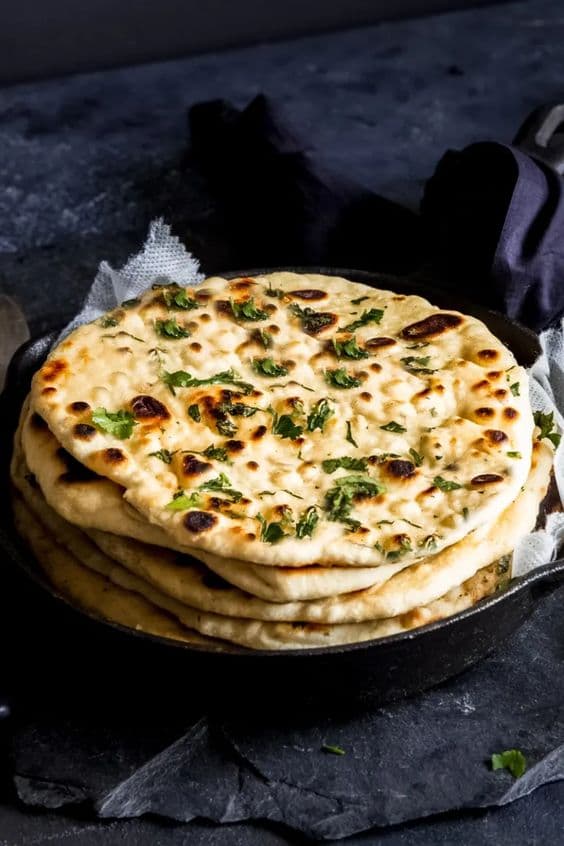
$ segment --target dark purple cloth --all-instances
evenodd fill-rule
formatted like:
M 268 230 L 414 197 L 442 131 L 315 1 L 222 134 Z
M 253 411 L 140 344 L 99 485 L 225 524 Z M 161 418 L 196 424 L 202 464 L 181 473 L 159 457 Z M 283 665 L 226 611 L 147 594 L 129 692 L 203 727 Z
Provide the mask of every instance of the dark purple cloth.
M 403 274 L 412 273 L 429 276 L 435 285 L 462 291 L 468 298 L 501 311 L 538 331 L 562 315 L 564 308 L 564 207 L 561 178 L 550 168 L 511 146 L 490 142 L 474 144 L 459 152 L 449 151 L 443 156 L 425 188 L 420 216 L 331 171 L 295 132 L 289 129 L 276 104 L 261 94 L 242 111 L 223 101 L 204 102 L 190 109 L 191 150 L 214 193 L 221 224 L 224 267 L 204 267 L 207 271 L 239 268 L 308 265 L 342 267 Z

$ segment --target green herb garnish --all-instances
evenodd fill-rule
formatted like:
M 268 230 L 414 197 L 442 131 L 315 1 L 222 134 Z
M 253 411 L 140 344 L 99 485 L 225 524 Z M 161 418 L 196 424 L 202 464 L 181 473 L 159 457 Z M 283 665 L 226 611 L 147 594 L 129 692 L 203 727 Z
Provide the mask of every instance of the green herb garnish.
M 344 327 L 343 331 L 353 332 L 353 331 L 366 325 L 375 323 L 379 324 L 384 314 L 384 310 L 376 308 L 363 311 L 362 315 L 358 319 Z
M 387 560 L 394 561 L 398 560 L 406 554 L 412 551 L 412 546 L 410 538 L 406 535 L 400 537 L 399 545 L 397 548 L 386 551 L 386 556 Z
M 268 312 L 262 310 L 255 305 L 253 297 L 240 303 L 230 299 L 231 310 L 236 320 L 249 321 L 260 321 L 268 319 Z
M 162 293 L 162 299 L 168 309 L 189 310 L 200 308 L 200 304 L 194 298 L 187 296 L 186 291 L 182 288 L 174 290 L 164 290 Z
M 354 439 L 354 438 L 352 434 L 352 429 L 350 421 L 346 421 L 346 440 L 350 443 L 355 447 L 358 447 L 358 445 Z
M 265 349 L 269 349 L 273 344 L 273 338 L 272 334 L 267 331 L 263 329 L 257 329 L 256 332 L 256 338 L 260 341 L 262 345 Z
M 222 462 L 230 463 L 228 451 L 223 447 L 214 446 L 213 444 L 210 444 L 205 450 L 200 453 L 204 456 L 209 459 L 213 459 Z
M 512 393 L 514 397 L 515 396 L 520 396 L 520 382 L 516 382 L 510 385 L 511 394 Z
M 258 411 L 262 410 L 255 406 L 250 406 L 240 402 L 231 403 L 227 402 L 223 402 L 218 405 L 219 412 L 223 414 L 230 414 L 234 416 L 251 417 Z
M 347 470 L 359 472 L 365 472 L 368 466 L 368 461 L 364 458 L 356 458 L 349 456 L 342 456 L 342 457 L 330 459 L 326 459 L 322 461 L 322 467 L 325 473 L 331 474 L 340 468 Z
M 284 376 L 288 374 L 288 370 L 285 366 L 278 364 L 271 358 L 255 358 L 252 362 L 253 370 L 258 374 L 264 376 L 269 376 L 273 377 Z
M 155 320 L 155 330 L 159 336 L 171 339 L 177 339 L 190 337 L 191 333 L 186 329 L 180 326 L 174 317 L 166 320 Z
M 391 421 L 386 424 L 379 427 L 382 430 L 397 433 L 406 433 L 407 429 L 395 421 Z
M 178 387 L 189 388 L 213 384 L 231 384 L 235 386 L 243 393 L 247 395 L 251 393 L 254 389 L 253 385 L 241 380 L 238 373 L 235 370 L 231 369 L 219 373 L 207 378 L 201 379 L 196 378 L 185 371 L 176 371 L 171 373 L 164 371 L 161 372 L 160 377 L 165 384 L 167 384 L 173 394 L 175 393 L 174 388 Z
M 334 351 L 338 358 L 344 358 L 357 360 L 369 357 L 369 353 L 365 350 L 359 347 L 356 340 L 356 336 L 344 341 L 333 339 L 332 343 Z
M 324 312 L 317 312 L 310 307 L 303 308 L 295 303 L 289 306 L 289 310 L 295 315 L 300 317 L 304 331 L 309 334 L 314 335 L 318 334 L 325 327 L 334 324 L 335 320 L 334 315 Z
M 469 516 L 469 508 L 467 507 L 463 507 L 462 511 L 462 515 L 464 520 L 467 520 Z
M 268 523 L 261 513 L 256 514 L 256 519 L 261 523 L 261 531 L 260 540 L 266 543 L 274 544 L 280 541 L 287 536 L 287 529 L 291 526 L 293 521 L 289 508 L 285 515 L 280 521 Z
M 342 756 L 346 754 L 345 750 L 339 746 L 333 745 L 325 744 L 321 747 L 322 751 L 323 751 L 329 754 L 333 754 L 338 756 Z
M 197 404 L 191 404 L 188 408 L 188 415 L 196 422 L 201 422 L 201 415 L 199 407 Z
M 183 511 L 192 508 L 198 508 L 201 504 L 201 496 L 196 492 L 192 492 L 190 495 L 181 490 L 175 493 L 173 498 L 166 506 L 167 509 L 173 511 Z
M 174 455 L 175 455 L 177 451 L 171 452 L 166 449 L 162 449 L 155 452 L 150 453 L 149 456 L 158 458 L 166 464 L 170 464 Z
M 424 456 L 419 453 L 414 449 L 410 447 L 409 453 L 416 467 L 420 467 L 424 460 Z
M 561 440 L 561 434 L 554 430 L 554 413 L 545 414 L 540 411 L 534 411 L 534 419 L 535 425 L 539 427 L 541 431 L 538 437 L 539 440 L 545 438 L 549 439 L 556 449 L 559 445 Z
M 429 356 L 422 357 L 408 356 L 400 359 L 401 363 L 405 366 L 408 371 L 415 374 L 416 373 L 431 374 L 437 371 L 428 367 L 431 357 Z
M 102 431 L 112 435 L 119 439 L 124 440 L 132 436 L 133 426 L 137 425 L 133 415 L 129 411 L 120 410 L 116 412 L 109 412 L 104 408 L 101 407 L 94 410 L 92 414 L 92 421 L 97 428 Z
M 326 382 L 333 387 L 346 389 L 360 386 L 361 382 L 358 378 L 350 376 L 344 368 L 337 369 L 324 371 L 324 377 Z
M 354 496 L 358 495 L 365 496 L 375 496 L 385 492 L 385 486 L 367 476 L 348 475 L 336 480 L 334 486 L 326 493 L 325 505 L 328 515 L 328 519 L 338 522 L 343 522 L 354 528 L 358 527 L 358 521 L 350 521 L 349 516 L 352 509 Z
M 318 429 L 323 432 L 325 425 L 330 417 L 333 416 L 334 412 L 326 399 L 320 399 L 315 405 L 307 418 L 307 430 L 312 432 Z
M 107 315 L 100 318 L 99 322 L 99 326 L 104 329 L 111 328 L 115 327 L 119 325 L 119 320 L 111 316 Z
M 294 423 L 292 416 L 288 414 L 278 415 L 276 411 L 271 407 L 267 408 L 273 418 L 272 433 L 281 437 L 282 438 L 287 438 L 294 440 L 303 434 L 303 427 Z
M 226 414 L 224 414 L 216 418 L 216 428 L 219 433 L 226 437 L 230 437 L 235 434 L 238 430 L 236 425 L 228 418 Z
M 506 769 L 512 774 L 514 778 L 519 778 L 525 773 L 527 766 L 526 758 L 520 749 L 510 749 L 502 752 L 492 754 L 491 759 L 491 764 L 492 770 Z
M 364 301 L 371 298 L 367 295 L 354 299 L 353 298 L 350 302 L 354 305 L 359 305 Z
M 296 537 L 300 539 L 307 537 L 312 537 L 313 534 L 319 520 L 319 515 L 316 506 L 309 506 L 301 515 L 296 525 Z
M 522 454 L 518 451 L 509 451 L 506 453 L 508 457 L 516 459 L 520 459 L 522 458 Z
M 447 492 L 456 490 L 460 489 L 464 486 L 452 480 L 446 480 L 441 476 L 436 476 L 433 480 L 433 485 L 442 491 Z
M 240 492 L 235 490 L 231 487 L 231 483 L 228 477 L 224 473 L 220 473 L 218 476 L 205 482 L 198 486 L 198 490 L 207 491 L 221 491 L 231 502 L 239 502 L 242 498 L 243 494 Z

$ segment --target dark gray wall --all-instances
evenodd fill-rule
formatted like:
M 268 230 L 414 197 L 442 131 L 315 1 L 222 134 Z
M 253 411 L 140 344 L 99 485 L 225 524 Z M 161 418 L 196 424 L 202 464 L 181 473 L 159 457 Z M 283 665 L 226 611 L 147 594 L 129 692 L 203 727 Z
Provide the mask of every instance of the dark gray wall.
M 0 24 L 0 83 L 170 57 L 226 46 L 372 22 L 386 18 L 487 4 L 487 0 L 351 0 L 11 0 L 4 0 Z

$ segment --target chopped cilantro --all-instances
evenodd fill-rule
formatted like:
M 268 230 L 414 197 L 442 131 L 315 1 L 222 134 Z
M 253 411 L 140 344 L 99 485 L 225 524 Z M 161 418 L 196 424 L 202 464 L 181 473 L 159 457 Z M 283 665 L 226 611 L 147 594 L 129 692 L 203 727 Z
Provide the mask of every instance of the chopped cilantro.
M 312 537 L 313 534 L 319 520 L 319 515 L 316 506 L 309 506 L 301 515 L 296 525 L 296 537 L 300 539 L 307 537 Z
M 516 459 L 520 459 L 522 458 L 522 454 L 518 451 L 509 451 L 506 453 L 508 457 Z
M 422 529 L 422 526 L 421 526 L 406 518 L 398 518 L 401 520 L 411 526 L 417 529 Z
M 433 485 L 442 491 L 447 492 L 456 490 L 460 489 L 464 486 L 452 480 L 446 480 L 441 476 L 436 476 L 433 480 Z
M 462 515 L 464 520 L 467 520 L 469 516 L 469 508 L 467 507 L 463 507 L 462 511 Z
M 260 321 L 268 319 L 268 312 L 262 310 L 255 305 L 253 297 L 249 299 L 241 302 L 230 301 L 231 310 L 236 320 L 249 321 Z
M 191 404 L 188 408 L 188 413 L 191 418 L 196 422 L 201 422 L 201 415 L 199 407 L 197 404 Z
M 437 535 L 432 534 L 425 537 L 418 545 L 418 546 L 427 550 L 428 551 L 434 551 L 437 547 Z
M 356 340 L 356 336 L 344 341 L 333 339 L 332 343 L 335 353 L 338 358 L 344 358 L 357 360 L 369 357 L 369 353 L 365 350 L 359 347 Z
M 119 439 L 124 440 L 132 436 L 133 426 L 137 425 L 133 415 L 129 411 L 120 410 L 116 412 L 109 412 L 104 408 L 101 407 L 94 410 L 92 414 L 92 421 L 97 428 L 102 431 L 112 435 Z
M 283 493 L 284 492 L 293 497 L 298 499 L 302 500 L 305 498 L 287 489 L 283 489 Z
M 271 358 L 255 358 L 252 362 L 253 370 L 258 374 L 264 376 L 271 376 L 273 377 L 284 376 L 288 374 L 288 370 L 285 366 L 278 364 Z
M 354 305 L 359 305 L 364 301 L 371 298 L 367 295 L 354 299 L 352 299 L 351 302 Z
M 337 469 L 342 468 L 346 470 L 361 472 L 365 472 L 368 465 L 367 459 L 363 458 L 356 458 L 349 456 L 343 456 L 339 458 L 328 459 L 322 460 L 322 467 L 324 471 L 329 474 L 334 473 Z
M 265 291 L 265 295 L 274 298 L 282 299 L 285 295 L 285 292 L 281 289 L 276 289 L 272 288 L 272 284 L 273 283 L 269 282 L 269 287 Z
M 386 424 L 379 427 L 382 430 L 397 433 L 406 433 L 407 429 L 395 421 L 391 421 Z
M 251 406 L 241 402 L 230 403 L 228 402 L 223 402 L 218 405 L 219 412 L 223 414 L 230 414 L 234 416 L 251 417 L 258 411 L 262 410 L 255 406 Z
M 339 746 L 335 745 L 324 744 L 321 748 L 323 751 L 329 754 L 333 754 L 338 756 L 342 756 L 346 754 L 345 750 Z
M 351 422 L 347 420 L 346 427 L 346 440 L 350 443 L 355 447 L 358 447 L 358 445 L 354 439 L 352 432 Z
M 512 774 L 514 778 L 519 778 L 525 773 L 527 766 L 526 758 L 520 749 L 510 749 L 502 752 L 492 754 L 491 759 L 491 764 L 492 770 L 506 769 Z
M 114 317 L 109 315 L 105 315 L 100 318 L 99 323 L 100 327 L 105 329 L 114 327 L 118 326 L 120 321 Z
M 167 509 L 173 511 L 183 511 L 192 508 L 198 508 L 201 504 L 201 496 L 196 492 L 192 492 L 190 495 L 181 490 L 175 493 L 173 498 L 166 506 Z
M 110 338 L 114 339 L 119 337 L 123 335 L 131 338 L 137 341 L 142 343 L 146 343 L 146 341 L 124 330 L 120 330 L 118 333 L 112 334 L 105 334 L 100 337 L 103 338 Z
M 256 519 L 261 523 L 261 531 L 260 540 L 266 543 L 274 544 L 280 541 L 287 536 L 287 529 L 291 527 L 293 520 L 289 509 L 280 521 L 268 523 L 261 513 L 256 514 Z
M 162 299 L 167 308 L 171 310 L 175 309 L 182 310 L 190 310 L 199 308 L 200 304 L 194 298 L 187 296 L 186 291 L 182 288 L 170 290 L 163 290 L 162 295 Z
M 520 396 L 520 384 L 519 382 L 515 382 L 510 385 L 510 389 L 513 396 Z
M 260 497 L 268 495 L 275 495 L 276 491 L 271 491 L 265 490 L 258 493 L 259 498 Z
M 312 432 L 318 429 L 323 433 L 325 425 L 329 419 L 334 413 L 334 411 L 328 403 L 327 399 L 323 398 L 317 402 L 310 413 L 307 418 L 307 430 Z
M 420 467 L 424 460 L 424 456 L 419 453 L 414 449 L 410 447 L 409 453 L 416 467 Z
M 310 307 L 303 308 L 295 303 L 289 306 L 291 313 L 299 317 L 302 322 L 302 327 L 306 333 L 314 335 L 321 331 L 325 327 L 334 324 L 335 320 L 333 314 L 322 312 L 317 312 Z
M 431 374 L 437 371 L 428 367 L 431 357 L 429 356 L 422 357 L 408 356 L 400 359 L 401 363 L 403 363 L 408 371 L 412 373 L 416 373 Z
M 290 381 L 292 382 L 277 384 L 273 384 L 269 386 L 270 388 L 285 387 L 296 385 L 310 392 L 315 392 L 315 389 L 307 386 L 300 382 Z
M 325 506 L 330 520 L 338 522 L 344 522 L 353 527 L 358 527 L 358 522 L 349 519 L 355 495 L 374 496 L 383 493 L 386 489 L 384 485 L 367 476 L 351 475 L 341 477 L 335 481 L 334 486 L 326 493 Z
M 267 331 L 263 329 L 257 329 L 256 332 L 256 337 L 260 342 L 265 349 L 267 349 L 273 346 L 273 338 L 272 334 Z
M 247 395 L 251 393 L 254 389 L 253 385 L 243 381 L 239 378 L 239 374 L 235 370 L 231 369 L 219 373 L 207 378 L 199 379 L 186 372 L 181 370 L 170 373 L 166 371 L 161 372 L 160 377 L 165 384 L 167 384 L 173 394 L 176 387 L 191 388 L 203 385 L 218 384 L 231 384 L 235 386 L 243 393 Z
M 218 476 L 199 485 L 198 490 L 209 491 L 220 491 L 229 499 L 233 502 L 239 502 L 242 498 L 243 494 L 240 492 L 232 489 L 230 480 L 224 473 L 220 473 Z
M 149 456 L 158 458 L 166 464 L 170 464 L 174 455 L 175 455 L 177 451 L 171 452 L 166 449 L 162 449 L 155 452 L 150 453 Z
M 540 428 L 539 440 L 546 438 L 551 441 L 555 448 L 560 444 L 561 438 L 561 434 L 554 430 L 554 413 L 545 414 L 540 411 L 534 411 L 534 424 Z
M 238 430 L 236 425 L 228 418 L 226 414 L 223 414 L 216 419 L 216 428 L 218 432 L 226 437 L 230 437 L 235 434 Z
M 223 447 L 214 446 L 212 443 L 207 448 L 200 453 L 209 459 L 214 459 L 223 462 L 230 463 L 228 454 L 227 450 Z
M 398 547 L 386 551 L 386 558 L 391 561 L 395 561 L 398 560 L 413 549 L 410 538 L 406 535 L 402 535 L 400 538 Z
M 166 320 L 155 320 L 155 329 L 158 335 L 166 338 L 177 339 L 190 337 L 190 331 L 180 326 L 174 317 Z
M 350 376 L 344 368 L 337 369 L 324 371 L 324 377 L 326 382 L 333 387 L 346 389 L 360 386 L 361 382 L 358 378 Z
M 343 331 L 353 332 L 357 329 L 366 325 L 374 323 L 379 324 L 385 312 L 381 309 L 374 308 L 372 309 L 363 311 L 362 315 L 355 321 L 344 327 Z

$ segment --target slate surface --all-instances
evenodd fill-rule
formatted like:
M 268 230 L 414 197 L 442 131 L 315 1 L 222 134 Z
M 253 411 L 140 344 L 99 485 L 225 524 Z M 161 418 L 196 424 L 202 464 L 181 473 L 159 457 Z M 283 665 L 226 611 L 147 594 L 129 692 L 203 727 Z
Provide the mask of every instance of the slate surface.
M 443 149 L 488 137 L 509 139 L 525 114 L 540 102 L 559 98 L 564 60 L 560 45 L 564 21 L 559 0 L 536 0 L 526 3 L 405 22 L 168 63 L 0 90 L 0 217 L 0 290 L 19 296 L 36 332 L 74 312 L 101 257 L 120 262 L 138 243 L 148 220 L 164 212 L 210 270 L 223 266 L 221 233 L 211 222 L 211 204 L 204 185 L 185 160 L 185 107 L 199 100 L 222 95 L 242 105 L 261 89 L 285 103 L 290 118 L 309 136 L 328 162 L 387 196 L 416 206 L 423 183 Z M 490 733 L 470 732 L 468 772 L 442 787 L 464 789 L 466 798 L 479 798 L 485 783 L 475 784 L 476 773 L 491 781 L 482 759 L 495 748 L 518 742 L 505 736 L 512 681 L 492 700 L 498 671 L 504 670 L 525 691 L 514 726 L 526 732 L 520 741 L 533 763 L 542 759 L 559 726 L 556 669 L 562 662 L 562 637 L 551 633 L 548 606 L 501 654 L 457 681 L 458 709 L 438 708 L 432 731 L 451 730 L 455 721 L 475 729 L 482 709 L 492 709 L 497 719 L 486 722 Z M 46 687 L 27 696 L 19 718 L 20 750 L 35 767 L 80 768 L 77 790 L 91 790 L 87 777 L 95 773 L 99 793 L 178 737 L 197 714 L 166 720 L 155 710 L 142 749 L 137 742 L 131 715 L 117 726 L 85 718 L 75 709 L 48 708 L 54 692 Z M 7 780 L 0 824 L 0 843 L 39 843 L 66 838 L 71 843 L 214 843 L 284 843 L 296 839 L 285 827 L 247 824 L 215 828 L 196 822 L 179 826 L 158 821 L 92 823 L 81 807 L 65 814 L 22 812 Z M 351 843 L 559 843 L 564 825 L 564 786 L 557 783 L 505 808 L 469 816 L 452 816 L 352 838 Z M 320 764 L 335 771 L 335 791 L 365 757 L 365 740 L 335 725 L 336 736 L 323 738 L 351 749 L 345 758 L 319 757 Z M 266 767 L 257 738 L 238 728 L 231 735 L 257 767 Z M 528 663 L 514 650 L 531 629 L 539 632 L 539 658 Z M 33 674 L 34 662 L 11 641 L 10 652 Z M 296 733 L 296 743 L 316 746 L 326 724 L 320 719 L 313 740 Z M 502 772 L 493 783 L 498 790 L 510 788 L 511 778 Z M 293 758 L 305 755 L 307 769 L 313 770 L 312 755 L 293 751 Z M 414 703 L 407 703 L 404 715 L 423 713 Z M 441 689 L 427 698 L 437 706 L 445 694 Z M 397 796 L 389 809 L 400 815 L 402 802 Z M 41 632 L 40 621 L 27 618 L 26 626 Z M 448 748 L 438 745 L 439 752 L 451 767 Z M 57 657 L 34 654 L 45 665 Z M 479 710 L 464 715 L 465 701 Z M 419 803 L 428 783 L 422 774 Z

